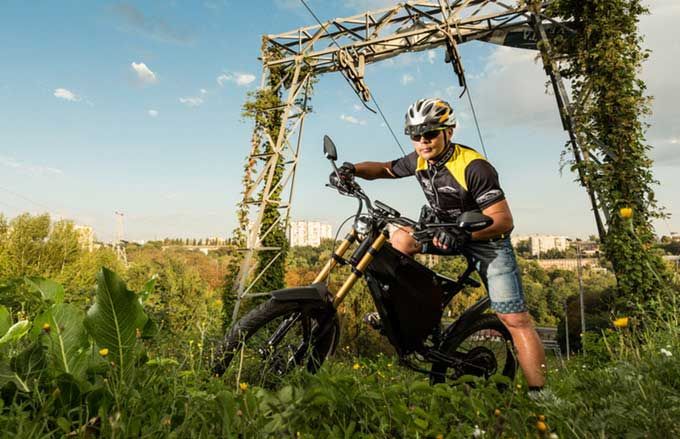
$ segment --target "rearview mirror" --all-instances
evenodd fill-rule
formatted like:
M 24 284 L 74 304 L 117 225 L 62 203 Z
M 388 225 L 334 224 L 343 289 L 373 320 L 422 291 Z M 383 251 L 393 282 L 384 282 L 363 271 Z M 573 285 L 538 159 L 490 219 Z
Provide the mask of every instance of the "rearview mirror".
M 484 229 L 489 226 L 493 223 L 493 219 L 490 217 L 485 215 L 480 212 L 469 211 L 462 214 L 458 219 L 458 224 L 460 228 L 467 231 L 472 232 Z
M 335 146 L 334 143 L 329 136 L 325 135 L 324 136 L 323 143 L 324 153 L 326 158 L 333 161 L 337 160 L 337 151 Z

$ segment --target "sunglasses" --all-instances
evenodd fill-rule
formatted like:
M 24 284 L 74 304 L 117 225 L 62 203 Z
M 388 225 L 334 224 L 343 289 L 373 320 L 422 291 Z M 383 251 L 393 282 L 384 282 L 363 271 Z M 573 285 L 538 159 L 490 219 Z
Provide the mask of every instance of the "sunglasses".
M 421 140 L 421 137 L 426 140 L 430 141 L 438 137 L 440 135 L 439 134 L 444 130 L 440 129 L 439 130 L 435 130 L 426 132 L 421 134 L 412 134 L 410 137 L 412 141 L 417 142 Z

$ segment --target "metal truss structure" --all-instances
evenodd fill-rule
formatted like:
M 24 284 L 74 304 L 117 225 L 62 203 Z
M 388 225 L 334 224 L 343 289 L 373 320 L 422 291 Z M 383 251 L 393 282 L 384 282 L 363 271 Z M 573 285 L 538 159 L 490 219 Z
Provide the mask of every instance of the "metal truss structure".
M 575 162 L 594 158 L 582 152 L 573 126 L 571 109 L 566 89 L 556 67 L 549 40 L 555 33 L 573 32 L 567 25 L 547 16 L 550 1 L 484 0 L 439 0 L 435 1 L 411 1 L 345 18 L 339 18 L 281 34 L 264 36 L 261 57 L 263 64 L 262 88 L 272 68 L 283 68 L 287 75 L 272 91 L 285 96 L 279 131 L 276 136 L 256 129 L 246 172 L 253 177 L 253 183 L 244 188 L 243 205 L 256 207 L 248 212 L 250 222 L 246 248 L 235 287 L 237 296 L 234 318 L 238 312 L 240 301 L 248 295 L 267 294 L 251 291 L 254 284 L 267 269 L 282 253 L 280 248 L 263 248 L 260 243 L 273 229 L 260 231 L 265 208 L 273 205 L 282 210 L 283 227 L 287 228 L 293 199 L 294 185 L 304 121 L 312 78 L 327 72 L 340 72 L 357 95 L 366 103 L 372 99 L 364 74 L 366 64 L 383 61 L 407 52 L 417 52 L 439 47 L 447 47 L 447 62 L 451 62 L 461 86 L 465 87 L 464 73 L 457 46 L 470 41 L 481 41 L 518 48 L 540 49 L 545 69 L 552 83 L 564 129 L 568 131 Z M 588 177 L 581 172 L 579 176 L 590 197 L 600 236 L 604 234 L 595 192 L 588 184 Z M 255 269 L 254 254 L 262 250 L 267 250 L 273 255 L 269 263 Z M 269 144 L 271 153 L 261 154 L 258 148 L 261 139 Z M 274 185 L 276 166 L 283 167 L 283 177 Z M 281 189 L 279 200 L 272 195 Z

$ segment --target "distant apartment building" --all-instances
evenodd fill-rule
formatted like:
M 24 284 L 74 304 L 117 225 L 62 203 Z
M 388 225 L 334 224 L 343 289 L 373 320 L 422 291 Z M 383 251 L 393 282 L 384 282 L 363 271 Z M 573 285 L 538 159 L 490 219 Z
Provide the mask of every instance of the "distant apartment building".
M 537 256 L 550 250 L 555 249 L 560 251 L 564 251 L 568 248 L 569 244 L 568 238 L 564 236 L 542 235 L 530 235 L 526 236 L 520 236 L 512 237 L 511 239 L 513 246 L 517 246 L 519 242 L 528 240 L 530 252 L 532 256 Z
M 90 253 L 94 250 L 94 234 L 92 226 L 80 225 L 75 225 L 74 229 L 78 237 L 79 246 Z
M 332 229 L 330 224 L 328 224 L 316 221 L 291 221 L 289 225 L 288 234 L 288 238 L 291 246 L 312 246 L 316 247 L 320 245 L 322 239 L 332 239 Z

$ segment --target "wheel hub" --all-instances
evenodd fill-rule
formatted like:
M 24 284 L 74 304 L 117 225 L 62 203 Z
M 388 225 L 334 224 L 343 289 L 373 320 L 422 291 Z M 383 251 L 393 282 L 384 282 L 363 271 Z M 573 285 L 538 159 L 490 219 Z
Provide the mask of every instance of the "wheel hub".
M 488 377 L 495 373 L 497 366 L 497 362 L 492 351 L 485 347 L 481 346 L 478 346 L 467 352 L 463 361 L 463 373 L 471 375 Z

